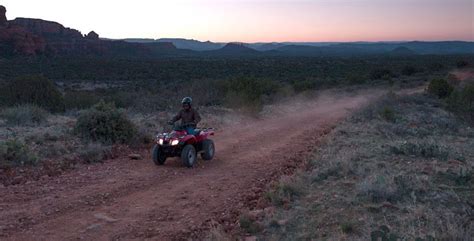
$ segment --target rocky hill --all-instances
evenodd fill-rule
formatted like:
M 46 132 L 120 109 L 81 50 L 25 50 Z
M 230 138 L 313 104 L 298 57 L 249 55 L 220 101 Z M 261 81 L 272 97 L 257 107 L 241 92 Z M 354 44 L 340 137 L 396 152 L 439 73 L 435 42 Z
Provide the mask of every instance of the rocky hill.
M 28 31 L 22 27 L 11 23 L 7 20 L 6 15 L 6 10 L 4 6 L 0 6 L 0 55 L 10 55 L 18 53 L 29 55 L 33 55 L 40 52 L 44 52 L 46 45 L 44 39 Z
M 253 56 L 262 55 L 263 53 L 254 49 L 250 48 L 246 46 L 242 43 L 229 43 L 220 49 L 208 51 L 201 52 L 206 55 L 219 56 Z
M 100 39 L 98 34 L 92 31 L 86 35 L 75 29 L 65 27 L 57 22 L 48 21 L 39 19 L 23 18 L 17 18 L 8 22 L 6 15 L 6 8 L 0 5 L 0 56 L 9 56 L 24 55 L 28 56 L 41 55 L 82 55 L 105 56 L 127 56 L 150 57 L 160 55 L 160 51 L 164 51 L 163 54 L 168 54 L 174 51 L 180 52 L 170 43 L 157 43 L 149 44 L 130 43 L 123 41 L 116 41 Z
M 173 57 L 180 56 L 194 57 L 198 56 L 231 57 L 278 56 L 304 56 L 311 57 L 388 55 L 441 55 L 464 54 L 474 54 L 474 42 L 453 41 L 435 42 L 385 42 L 317 43 L 309 42 L 301 43 L 293 43 L 289 42 L 279 43 L 226 43 L 203 42 L 190 39 L 171 38 L 163 39 L 133 39 L 115 40 L 100 38 L 98 34 L 93 31 L 84 36 L 80 31 L 66 27 L 56 22 L 27 18 L 18 18 L 8 21 L 6 17 L 6 8 L 0 5 L 0 57 L 6 57 L 22 55 L 31 56 L 43 55 L 52 56 L 95 56 L 118 57 L 145 58 Z
M 7 20 L 6 15 L 6 8 L 4 6 L 0 6 L 0 25 L 2 25 L 6 24 Z

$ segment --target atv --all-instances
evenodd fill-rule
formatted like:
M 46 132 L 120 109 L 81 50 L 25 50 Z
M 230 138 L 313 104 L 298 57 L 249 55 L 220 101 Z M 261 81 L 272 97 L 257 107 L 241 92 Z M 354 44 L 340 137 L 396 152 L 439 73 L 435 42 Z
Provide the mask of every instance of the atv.
M 153 162 L 157 165 L 163 165 L 168 157 L 180 157 L 184 165 L 190 168 L 194 166 L 197 160 L 197 155 L 199 152 L 203 160 L 210 160 L 214 157 L 215 151 L 214 142 L 209 137 L 214 135 L 214 131 L 212 128 L 196 129 L 194 134 L 188 134 L 186 131 L 186 125 L 179 126 L 175 126 L 171 132 L 167 133 L 167 132 L 156 135 L 156 142 L 152 150 L 152 156 Z

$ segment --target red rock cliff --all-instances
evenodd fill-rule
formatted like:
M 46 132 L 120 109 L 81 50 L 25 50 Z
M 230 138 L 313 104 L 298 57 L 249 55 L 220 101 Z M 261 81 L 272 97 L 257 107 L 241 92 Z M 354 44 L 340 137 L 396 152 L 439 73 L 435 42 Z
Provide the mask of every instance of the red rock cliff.
M 45 41 L 40 37 L 28 31 L 20 26 L 13 25 L 8 22 L 5 15 L 6 11 L 5 7 L 0 6 L 0 50 L 2 53 L 13 54 L 17 54 L 34 55 L 43 52 L 45 49 Z
M 5 25 L 7 22 L 6 13 L 6 9 L 5 7 L 0 5 L 0 26 L 3 25 Z
M 5 18 L 6 8 L 0 5 L 0 56 L 29 55 L 47 54 L 50 55 L 83 55 L 106 56 L 139 56 L 141 57 L 154 56 L 165 53 L 176 51 L 175 46 L 171 43 L 154 43 L 149 45 L 133 43 L 129 43 L 122 41 L 108 41 L 99 39 L 99 35 L 93 31 L 84 36 L 77 30 L 65 27 L 57 22 L 47 21 L 39 19 L 19 18 L 9 21 Z

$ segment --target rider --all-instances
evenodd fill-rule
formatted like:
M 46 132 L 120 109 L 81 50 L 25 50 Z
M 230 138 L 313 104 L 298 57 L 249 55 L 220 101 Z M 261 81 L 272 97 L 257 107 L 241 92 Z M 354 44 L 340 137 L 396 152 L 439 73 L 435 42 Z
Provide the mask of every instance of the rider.
M 191 103 L 192 105 L 192 98 L 190 97 L 184 97 L 182 100 L 182 109 L 179 111 L 177 115 L 172 118 L 168 123 L 172 125 L 172 123 L 173 125 L 176 121 L 181 120 L 181 124 L 185 129 L 188 134 L 195 134 L 195 127 L 196 129 L 198 123 L 200 122 L 201 118 L 199 114 L 196 110 L 192 108 Z

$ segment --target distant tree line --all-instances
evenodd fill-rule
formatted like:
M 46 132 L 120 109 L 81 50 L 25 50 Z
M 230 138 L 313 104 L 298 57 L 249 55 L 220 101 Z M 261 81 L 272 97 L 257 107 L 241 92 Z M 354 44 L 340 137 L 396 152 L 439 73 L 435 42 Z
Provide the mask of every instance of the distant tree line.
M 175 58 L 154 60 L 138 59 L 112 59 L 90 58 L 75 59 L 67 58 L 15 58 L 2 61 L 0 65 L 0 106 L 9 106 L 23 104 L 33 104 L 53 112 L 58 112 L 70 109 L 86 109 L 101 101 L 114 102 L 117 107 L 132 108 L 139 111 L 146 111 L 171 108 L 182 95 L 195 96 L 196 101 L 201 105 L 259 106 L 274 98 L 285 94 L 338 86 L 378 83 L 400 77 L 410 77 L 418 75 L 422 78 L 437 73 L 444 75 L 453 68 L 464 67 L 474 62 L 474 56 L 459 55 L 457 56 L 429 56 L 328 58 L 301 57 L 229 58 Z M 100 83 L 127 83 L 113 87 L 102 87 L 94 89 L 81 89 L 74 86 L 73 82 Z M 58 88 L 54 82 L 66 83 L 65 87 Z

